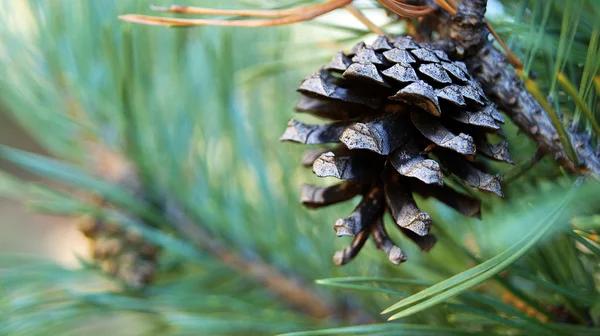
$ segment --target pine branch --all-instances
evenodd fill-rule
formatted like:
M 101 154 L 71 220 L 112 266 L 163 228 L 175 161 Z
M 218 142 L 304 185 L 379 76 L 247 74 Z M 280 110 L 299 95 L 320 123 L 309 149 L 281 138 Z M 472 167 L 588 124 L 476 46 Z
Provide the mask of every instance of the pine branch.
M 457 14 L 451 17 L 447 15 L 440 15 L 430 16 L 434 21 L 434 28 L 444 40 L 436 43 L 448 53 L 463 59 L 472 74 L 481 84 L 489 98 L 506 112 L 520 129 L 535 141 L 542 152 L 551 156 L 570 173 L 590 175 L 596 178 L 600 178 L 600 161 L 592 147 L 583 135 L 574 132 L 568 129 L 564 129 L 566 141 L 561 142 L 560 132 L 553 123 L 549 112 L 526 88 L 524 83 L 514 71 L 510 68 L 505 56 L 493 46 L 492 42 L 486 38 L 489 34 L 484 17 L 488 0 L 463 0 L 459 6 Z M 569 159 L 569 144 L 573 144 L 576 155 L 575 160 Z
M 350 317 L 359 317 L 364 321 L 372 320 L 361 311 L 348 312 L 346 307 L 338 305 L 317 294 L 310 288 L 293 276 L 283 274 L 275 268 L 256 258 L 249 258 L 241 254 L 234 248 L 229 248 L 215 237 L 198 218 L 192 219 L 174 197 L 170 197 L 158 202 L 161 206 L 158 212 L 182 237 L 186 237 L 201 250 L 213 256 L 224 264 L 248 278 L 256 280 L 290 306 L 314 318 L 322 319 L 338 315 L 343 319 Z M 94 153 L 93 167 L 97 174 L 105 179 L 121 185 L 133 186 L 135 193 L 143 195 L 142 189 L 151 190 L 157 186 L 139 176 L 140 166 L 135 167 L 138 161 L 131 161 L 122 156 L 108 150 L 103 146 L 97 145 L 90 147 L 89 152 Z
M 336 310 L 333 309 L 333 305 L 301 283 L 281 273 L 269 265 L 259 260 L 249 260 L 237 253 L 234 249 L 228 248 L 221 243 L 208 232 L 196 224 L 173 202 L 167 202 L 165 216 L 170 219 L 171 224 L 183 235 L 187 237 L 201 249 L 213 255 L 231 268 L 263 284 L 268 289 L 272 291 L 291 306 L 298 309 L 315 318 L 324 318 L 332 316 Z

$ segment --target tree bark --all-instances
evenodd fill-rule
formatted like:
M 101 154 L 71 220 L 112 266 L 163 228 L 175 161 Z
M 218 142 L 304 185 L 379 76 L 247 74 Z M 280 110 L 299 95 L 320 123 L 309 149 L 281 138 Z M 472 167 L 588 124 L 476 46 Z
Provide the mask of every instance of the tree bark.
M 487 0 L 463 0 L 459 6 L 457 14 L 451 17 L 446 14 L 441 14 L 433 25 L 442 40 L 435 44 L 454 57 L 464 61 L 473 77 L 479 82 L 490 99 L 504 111 L 523 132 L 536 141 L 538 148 L 545 154 L 551 156 L 570 173 L 592 176 L 600 180 L 600 160 L 585 135 L 579 134 L 567 129 L 567 135 L 570 139 L 576 152 L 578 162 L 573 162 L 569 159 L 561 142 L 557 131 L 547 113 L 537 100 L 526 90 L 524 84 L 506 60 L 505 56 L 496 49 L 488 38 L 490 33 L 486 27 L 485 15 Z

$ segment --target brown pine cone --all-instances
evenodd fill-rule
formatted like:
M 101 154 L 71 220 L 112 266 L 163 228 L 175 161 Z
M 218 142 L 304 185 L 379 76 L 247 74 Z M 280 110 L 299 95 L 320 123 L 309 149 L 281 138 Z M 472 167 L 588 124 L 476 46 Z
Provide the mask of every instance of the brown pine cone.
M 301 201 L 306 207 L 317 208 L 348 200 L 360 194 L 363 199 L 350 216 L 338 220 L 334 225 L 337 236 L 354 236 L 351 246 L 336 253 L 334 263 L 344 265 L 356 256 L 368 238 L 372 235 L 377 247 L 387 253 L 391 262 L 397 265 L 406 260 L 406 254 L 391 241 L 383 225 L 383 215 L 387 209 L 403 233 L 427 252 L 437 240 L 429 232 L 432 224 L 430 216 L 418 208 L 413 198 L 413 191 L 425 197 L 435 197 L 466 216 L 480 216 L 480 202 L 445 186 L 442 179 L 444 174 L 452 173 L 468 185 L 477 189 L 503 196 L 500 184 L 501 176 L 487 174 L 473 163 L 476 151 L 492 159 L 512 163 L 507 143 L 491 144 L 486 134 L 499 132 L 503 118 L 492 103 L 487 99 L 480 85 L 471 77 L 463 63 L 453 61 L 443 52 L 418 43 L 409 37 L 398 37 L 391 39 L 381 36 L 370 47 L 360 42 L 350 53 L 338 52 L 330 63 L 304 81 L 298 91 L 303 95 L 296 110 L 334 121 L 326 124 L 313 125 L 291 120 L 281 140 L 313 145 L 338 144 L 324 148 L 312 149 L 305 153 L 302 161 L 304 165 L 310 166 L 318 177 L 337 177 L 342 183 L 330 187 L 303 186 Z

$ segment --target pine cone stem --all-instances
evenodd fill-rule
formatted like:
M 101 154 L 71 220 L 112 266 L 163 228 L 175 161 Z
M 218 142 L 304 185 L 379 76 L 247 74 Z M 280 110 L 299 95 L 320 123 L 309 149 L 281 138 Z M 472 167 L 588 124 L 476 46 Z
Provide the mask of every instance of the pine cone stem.
M 548 111 L 527 91 L 523 82 L 514 71 L 510 69 L 505 57 L 486 38 L 489 31 L 486 27 L 484 16 L 488 0 L 463 0 L 458 8 L 458 12 L 450 22 L 450 29 L 446 31 L 439 31 L 447 28 L 442 25 L 435 26 L 441 36 L 449 36 L 451 40 L 436 44 L 450 54 L 463 58 L 472 75 L 483 87 L 488 97 L 510 116 L 520 129 L 534 139 L 541 150 L 545 153 L 552 156 L 570 173 L 590 175 L 596 178 L 600 178 L 600 161 L 591 146 L 586 142 L 582 136 L 565 128 L 566 138 L 574 147 L 578 163 L 570 160 L 565 147 L 560 141 L 560 136 L 549 115 Z

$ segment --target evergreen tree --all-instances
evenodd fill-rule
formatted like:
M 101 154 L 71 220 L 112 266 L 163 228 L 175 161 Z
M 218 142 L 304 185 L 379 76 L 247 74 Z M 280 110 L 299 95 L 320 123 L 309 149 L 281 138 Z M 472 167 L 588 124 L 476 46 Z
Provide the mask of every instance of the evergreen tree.
M 89 238 L 92 250 L 77 269 L 67 269 L 48 260 L 14 255 L 0 255 L 0 333 L 10 335 L 114 334 L 119 335 L 258 335 L 287 333 L 295 335 L 460 335 L 464 334 L 591 335 L 600 334 L 599 240 L 597 234 L 600 225 L 598 137 L 600 133 L 600 3 L 594 0 L 461 0 L 298 1 L 276 2 L 194 1 L 194 5 L 239 9 L 230 11 L 193 7 L 151 7 L 166 17 L 135 14 L 149 12 L 145 1 L 79 2 L 65 1 L 1 1 L 0 100 L 15 119 L 49 150 L 49 157 L 1 146 L 0 156 L 41 177 L 39 182 L 22 182 L 3 172 L 0 176 L 0 195 L 22 199 L 35 211 L 78 218 L 80 231 Z M 340 139 L 346 147 L 326 147 L 335 155 L 355 160 L 346 174 L 370 167 L 389 154 L 390 166 L 384 168 L 385 198 L 392 216 L 371 213 L 356 194 L 366 194 L 363 186 L 335 191 L 299 164 L 302 148 L 278 141 L 300 95 L 294 91 L 304 77 L 298 110 L 347 124 L 318 134 Z M 431 113 L 401 117 L 414 151 L 393 162 L 400 126 L 388 119 L 370 119 L 358 105 L 396 95 L 396 103 L 374 107 L 385 117 L 392 109 L 420 108 Z M 291 123 L 283 138 L 316 145 L 308 137 L 329 126 L 316 117 L 298 114 L 304 124 Z M 405 237 L 383 227 L 416 220 L 393 205 L 412 191 L 421 231 L 403 225 Z M 333 239 L 332 223 L 340 230 L 354 207 L 353 222 L 362 223 L 350 248 L 347 238 Z M 407 192 L 396 181 L 411 178 L 443 184 L 449 191 L 420 192 L 413 182 Z M 365 28 L 336 23 L 320 16 L 333 11 L 352 14 Z M 319 184 L 303 194 L 302 202 L 311 207 L 346 201 L 313 213 L 297 202 L 302 183 Z M 457 133 L 474 148 L 467 152 L 444 141 Z M 303 161 L 325 163 L 324 150 L 314 148 Z M 374 13 L 387 13 L 386 24 L 374 23 L 368 18 Z M 361 256 L 341 268 L 330 259 L 338 249 L 337 264 L 345 264 L 362 248 Z M 347 154 L 348 149 L 376 151 L 378 155 Z M 425 244 L 429 230 L 438 238 L 435 247 Z M 327 78 L 309 77 L 324 64 Z M 390 72 L 393 66 L 411 79 L 399 86 L 400 72 Z M 130 21 L 178 28 L 164 29 L 120 21 Z M 376 244 L 362 246 L 371 231 Z M 487 137 L 476 127 L 497 130 Z M 376 248 L 386 250 L 392 263 L 386 261 Z M 219 17 L 189 20 L 193 14 Z

